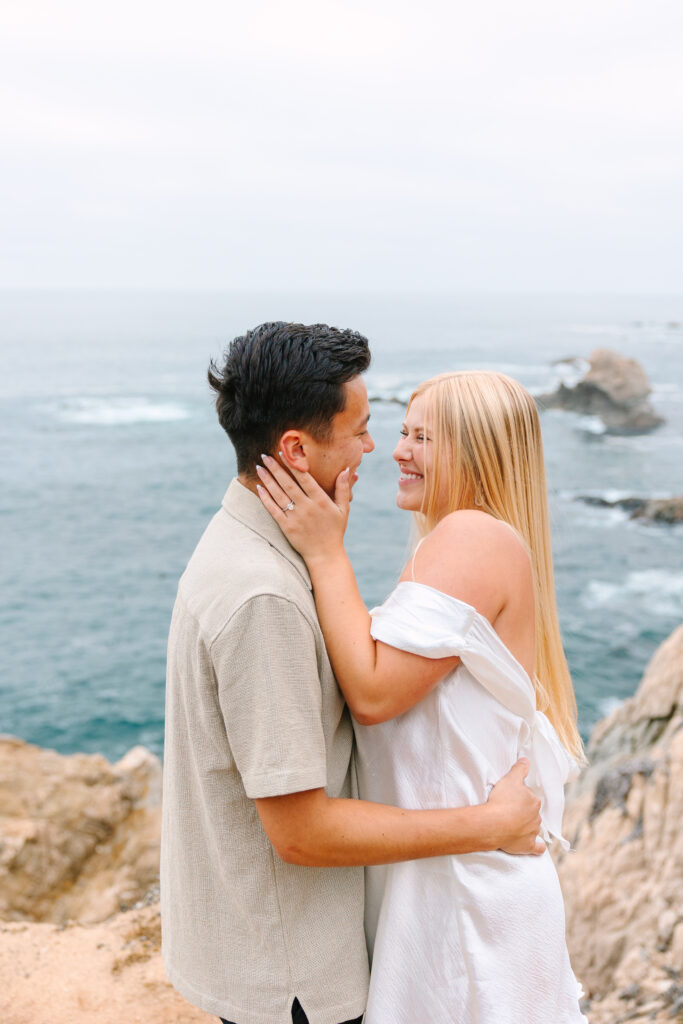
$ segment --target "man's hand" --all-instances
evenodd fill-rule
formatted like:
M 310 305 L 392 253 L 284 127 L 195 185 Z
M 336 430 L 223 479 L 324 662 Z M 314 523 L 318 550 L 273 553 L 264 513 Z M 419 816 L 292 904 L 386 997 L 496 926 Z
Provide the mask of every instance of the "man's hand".
M 505 852 L 511 854 L 530 854 L 540 856 L 546 851 L 546 844 L 537 836 L 541 826 L 540 808 L 541 800 L 523 783 L 529 771 L 529 761 L 525 758 L 520 758 L 512 768 L 493 788 L 489 796 L 488 804 L 493 805 L 500 814 L 500 827 L 504 837 L 499 846 Z

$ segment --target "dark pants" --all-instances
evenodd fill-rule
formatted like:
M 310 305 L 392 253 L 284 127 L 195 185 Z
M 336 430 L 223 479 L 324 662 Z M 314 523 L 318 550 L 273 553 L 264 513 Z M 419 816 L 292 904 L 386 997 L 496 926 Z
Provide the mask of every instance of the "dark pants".
M 308 1024 L 308 1019 L 299 1002 L 295 997 L 292 1007 L 292 1020 L 293 1024 Z M 341 1022 L 343 1024 L 362 1024 L 362 1015 L 352 1021 Z M 220 1017 L 222 1024 L 232 1024 L 232 1022 L 227 1021 Z

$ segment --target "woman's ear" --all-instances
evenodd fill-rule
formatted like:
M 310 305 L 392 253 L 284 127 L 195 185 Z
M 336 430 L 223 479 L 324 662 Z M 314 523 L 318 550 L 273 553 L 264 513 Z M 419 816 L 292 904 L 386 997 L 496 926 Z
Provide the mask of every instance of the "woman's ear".
M 278 453 L 280 460 L 286 468 L 293 468 L 303 472 L 310 472 L 310 467 L 307 452 L 308 435 L 302 431 L 288 430 L 280 437 Z

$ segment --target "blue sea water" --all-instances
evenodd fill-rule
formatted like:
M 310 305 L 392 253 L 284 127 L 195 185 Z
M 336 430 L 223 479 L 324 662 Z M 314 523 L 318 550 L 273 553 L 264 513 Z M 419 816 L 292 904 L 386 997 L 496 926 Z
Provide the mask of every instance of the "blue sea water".
M 504 370 L 538 393 L 552 389 L 560 377 L 555 361 L 606 346 L 642 362 L 653 385 L 653 404 L 668 422 L 653 434 L 637 437 L 609 437 L 595 421 L 556 411 L 542 414 L 549 480 L 557 588 L 563 636 L 575 684 L 584 736 L 608 707 L 632 694 L 654 649 L 683 618 L 683 530 L 632 522 L 622 513 L 577 503 L 577 494 L 669 496 L 683 491 L 683 296 L 556 297 L 89 292 L 0 292 L 0 521 L 2 532 L 0 639 L 0 730 L 61 751 L 100 751 L 114 759 L 136 742 L 162 753 L 166 636 L 178 578 L 235 470 L 231 449 L 217 422 L 205 376 L 207 364 L 233 336 L 266 319 L 323 321 L 359 329 L 371 339 L 375 359 L 367 377 L 376 450 L 364 463 L 356 489 L 347 542 L 367 603 L 381 602 L 399 574 L 407 548 L 410 518 L 394 507 L 397 474 L 391 456 L 402 418 L 401 406 L 386 399 L 405 398 L 417 381 L 442 370 L 472 367 Z

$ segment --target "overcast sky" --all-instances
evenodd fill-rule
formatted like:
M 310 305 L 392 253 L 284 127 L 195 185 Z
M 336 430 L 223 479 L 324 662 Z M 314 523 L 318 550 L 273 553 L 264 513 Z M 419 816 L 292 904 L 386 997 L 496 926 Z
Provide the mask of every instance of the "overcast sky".
M 411 0 L 336 0 L 152 3 L 145 0 L 3 0 L 0 10 L 1 286 L 110 287 L 681 292 L 683 288 L 683 4 L 674 0 L 598 0 L 556 3 L 551 0 Z

